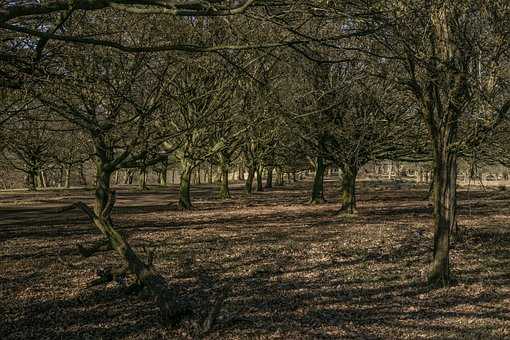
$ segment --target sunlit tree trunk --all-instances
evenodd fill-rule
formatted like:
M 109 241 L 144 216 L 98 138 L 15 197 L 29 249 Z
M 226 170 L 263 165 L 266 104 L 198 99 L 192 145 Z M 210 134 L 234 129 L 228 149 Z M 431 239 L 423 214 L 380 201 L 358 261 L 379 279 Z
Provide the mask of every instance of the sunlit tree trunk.
M 257 184 L 256 188 L 257 192 L 262 192 L 263 190 L 263 182 L 262 173 L 262 169 L 259 165 L 256 169 L 256 184 Z
M 358 170 L 355 166 L 350 165 L 346 165 L 342 167 L 341 194 L 341 205 L 342 203 L 341 211 L 344 211 L 350 214 L 356 213 L 356 181 Z
M 68 189 L 70 188 L 71 172 L 71 166 L 68 166 L 65 170 L 65 188 Z

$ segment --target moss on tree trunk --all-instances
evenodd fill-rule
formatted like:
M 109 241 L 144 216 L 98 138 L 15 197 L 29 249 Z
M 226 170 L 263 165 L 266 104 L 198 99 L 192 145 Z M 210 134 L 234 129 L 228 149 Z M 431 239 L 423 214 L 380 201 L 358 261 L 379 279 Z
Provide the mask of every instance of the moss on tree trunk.
M 350 214 L 354 214 L 356 211 L 356 187 L 357 169 L 352 166 L 344 166 L 342 170 L 341 193 L 341 210 Z

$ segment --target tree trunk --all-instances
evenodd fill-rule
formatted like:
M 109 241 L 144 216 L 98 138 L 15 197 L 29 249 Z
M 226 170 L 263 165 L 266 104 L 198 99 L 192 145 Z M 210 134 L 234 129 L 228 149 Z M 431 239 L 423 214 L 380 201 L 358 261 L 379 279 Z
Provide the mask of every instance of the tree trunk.
M 174 292 L 170 290 L 164 278 L 155 272 L 139 258 L 130 246 L 118 232 L 113 227 L 111 217 L 111 213 L 114 202 L 113 195 L 110 189 L 110 184 L 112 172 L 105 169 L 99 161 L 97 168 L 94 212 L 91 217 L 94 223 L 102 233 L 106 236 L 114 250 L 126 261 L 131 272 L 135 274 L 139 282 L 156 298 L 156 302 L 160 310 L 162 321 L 165 323 L 173 323 L 177 322 L 181 311 L 176 304 L 176 297 Z
M 197 180 L 197 184 L 199 184 L 200 186 L 201 182 L 201 171 L 200 164 L 197 168 L 196 175 Z
M 429 282 L 436 286 L 444 286 L 448 285 L 450 278 L 449 250 L 450 246 L 450 233 L 455 229 L 456 211 L 456 191 L 457 169 L 457 155 L 445 146 L 443 151 L 436 152 L 433 183 L 434 187 L 433 193 L 434 207 L 434 225 L 435 223 L 433 258 L 428 278 Z
M 245 180 L 244 173 L 245 173 L 245 169 L 244 164 L 241 164 L 239 167 L 238 180 L 243 181 Z
M 68 189 L 70 188 L 71 170 L 71 168 L 69 165 L 66 169 L 65 176 L 65 188 Z
M 190 195 L 190 184 L 193 167 L 188 163 L 184 163 L 182 169 L 180 178 L 179 197 L 179 202 L 178 204 L 180 209 L 186 210 L 191 209 L 192 205 Z
M 269 189 L 273 187 L 273 176 L 274 168 L 273 166 L 269 166 L 268 168 L 267 166 L 267 174 L 266 183 L 265 187 Z
M 253 168 L 249 168 L 248 171 L 248 176 L 246 180 L 245 187 L 246 193 L 251 194 L 252 194 L 253 182 L 255 174 L 255 169 Z
M 141 168 L 139 174 L 139 190 L 146 190 L 148 189 L 147 184 L 147 172 L 146 168 Z
M 37 189 L 36 182 L 36 178 L 37 172 L 33 171 L 29 171 L 28 173 L 27 171 L 27 189 L 30 191 L 36 191 Z
M 261 167 L 257 167 L 256 170 L 256 180 L 257 186 L 256 188 L 257 192 L 262 192 L 263 190 L 263 184 L 262 171 Z
M 310 203 L 315 204 L 319 204 L 324 202 L 324 195 L 323 191 L 324 185 L 324 177 L 326 166 L 322 157 L 317 157 L 315 168 L 315 175 L 312 190 L 311 196 Z
M 277 182 L 276 185 L 279 186 L 284 186 L 285 182 L 284 181 L 284 174 L 282 170 L 283 169 L 277 168 L 276 175 Z
M 168 178 L 168 170 L 166 167 L 162 169 L 159 176 L 159 184 L 162 186 L 167 186 Z
M 40 187 L 45 188 L 49 187 L 48 186 L 48 182 L 46 174 L 44 170 L 40 170 L 38 173 L 39 180 L 40 184 Z
M 231 197 L 229 189 L 229 172 L 228 167 L 224 166 L 222 166 L 221 173 L 221 181 L 220 185 L 219 198 L 222 199 L 230 199 Z
M 65 174 L 64 167 L 60 166 L 62 167 L 59 167 L 59 177 L 58 186 L 59 188 L 63 188 L 64 186 L 65 178 Z
M 86 187 L 87 185 L 87 181 L 83 166 L 80 166 L 80 171 L 79 169 L 80 175 L 80 185 Z
M 342 203 L 341 211 L 345 211 L 349 214 L 354 214 L 356 211 L 356 179 L 358 170 L 354 167 L 346 165 L 342 169 L 341 196 L 341 205 Z
M 209 167 L 208 176 L 208 184 L 213 184 L 213 178 L 214 168 L 212 162 Z

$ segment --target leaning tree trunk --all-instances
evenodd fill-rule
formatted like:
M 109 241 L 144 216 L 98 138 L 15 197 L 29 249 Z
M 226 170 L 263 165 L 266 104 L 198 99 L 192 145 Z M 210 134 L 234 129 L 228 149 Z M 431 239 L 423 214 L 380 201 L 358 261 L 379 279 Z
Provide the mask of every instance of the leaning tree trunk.
M 354 214 L 356 211 L 356 179 L 358 171 L 356 167 L 347 165 L 342 168 L 341 195 L 341 205 L 342 203 L 341 211 L 347 212 L 349 214 Z
M 39 173 L 39 174 L 41 185 L 43 188 L 47 188 L 48 187 L 48 183 L 47 176 L 44 170 L 41 170 Z
M 262 171 L 261 167 L 257 167 L 256 170 L 256 182 L 257 186 L 256 188 L 257 192 L 262 192 L 263 190 L 263 184 Z
M 185 163 L 182 168 L 180 179 L 179 196 L 179 202 L 178 204 L 180 209 L 186 210 L 191 209 L 192 205 L 191 203 L 190 192 L 191 177 L 193 168 L 191 164 Z
M 438 286 L 444 286 L 448 285 L 450 278 L 449 249 L 450 249 L 450 234 L 454 230 L 456 217 L 457 155 L 446 146 L 445 146 L 436 151 L 435 160 L 434 176 L 433 180 L 434 220 L 435 229 L 434 234 L 434 240 L 433 259 L 428 277 L 429 283 Z
M 111 214 L 114 204 L 114 196 L 110 189 L 110 185 L 112 172 L 104 167 L 98 164 L 97 172 L 94 210 L 88 212 L 89 216 L 93 221 L 96 226 L 108 239 L 112 247 L 127 263 L 129 270 L 136 275 L 137 279 L 143 286 L 147 288 L 150 294 L 154 296 L 160 310 L 162 321 L 165 323 L 177 323 L 179 316 L 182 312 L 176 304 L 177 300 L 174 292 L 170 290 L 164 278 L 160 275 L 153 271 L 153 269 L 143 262 L 124 239 L 113 227 L 111 218 Z M 82 205 L 83 210 L 88 211 L 86 205 Z
M 315 175 L 312 190 L 311 196 L 310 203 L 314 204 L 318 204 L 324 202 L 324 195 L 323 191 L 324 185 L 324 176 L 326 168 L 324 160 L 322 157 L 317 157 L 315 168 Z
M 269 189 L 273 187 L 273 176 L 274 168 L 273 166 L 269 166 L 268 168 L 267 166 L 267 174 L 266 183 L 265 187 Z
M 230 199 L 231 197 L 229 189 L 229 171 L 227 166 L 221 166 L 221 180 L 219 194 L 219 198 L 222 199 Z
M 252 194 L 253 182 L 255 174 L 255 169 L 253 168 L 249 168 L 248 171 L 248 176 L 245 183 L 245 187 L 246 193 L 251 194 Z

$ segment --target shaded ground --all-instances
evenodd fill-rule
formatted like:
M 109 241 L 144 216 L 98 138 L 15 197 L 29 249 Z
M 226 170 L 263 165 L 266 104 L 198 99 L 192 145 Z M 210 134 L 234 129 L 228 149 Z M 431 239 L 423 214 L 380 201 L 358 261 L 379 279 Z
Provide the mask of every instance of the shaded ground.
M 117 227 L 131 232 L 131 244 L 140 252 L 143 244 L 155 249 L 156 267 L 197 310 L 207 310 L 210 299 L 228 286 L 229 291 L 217 325 L 207 337 L 217 339 L 252 338 L 386 338 L 390 339 L 441 338 L 510 338 L 510 231 L 508 224 L 510 191 L 461 191 L 460 196 L 460 223 L 463 234 L 452 250 L 452 260 L 457 283 L 448 289 L 430 290 L 422 282 L 422 272 L 430 258 L 432 239 L 430 224 L 431 207 L 424 198 L 427 188 L 361 183 L 359 213 L 355 216 L 338 216 L 333 213 L 339 208 L 333 203 L 316 206 L 306 205 L 309 183 L 305 182 L 248 197 L 241 193 L 241 186 L 234 187 L 232 200 L 217 202 L 215 188 L 204 185 L 193 191 L 195 210 L 183 213 L 177 210 L 175 188 L 145 192 L 120 192 L 114 220 Z M 144 296 L 126 296 L 115 284 L 88 289 L 83 286 L 94 277 L 96 269 L 118 263 L 118 258 L 107 253 L 84 260 L 75 254 L 76 244 L 100 239 L 100 235 L 79 212 L 55 214 L 57 208 L 78 200 L 89 201 L 92 193 L 78 190 L 32 193 L 20 192 L 0 195 L 0 335 L 1 339 L 116 338 L 158 339 L 190 338 L 190 330 L 184 326 L 174 331 L 165 329 L 158 324 L 158 312 L 154 304 Z M 78 263 L 72 270 L 56 260 L 59 248 L 66 260 Z M 335 194 L 333 182 L 328 182 L 327 200 L 334 202 Z

